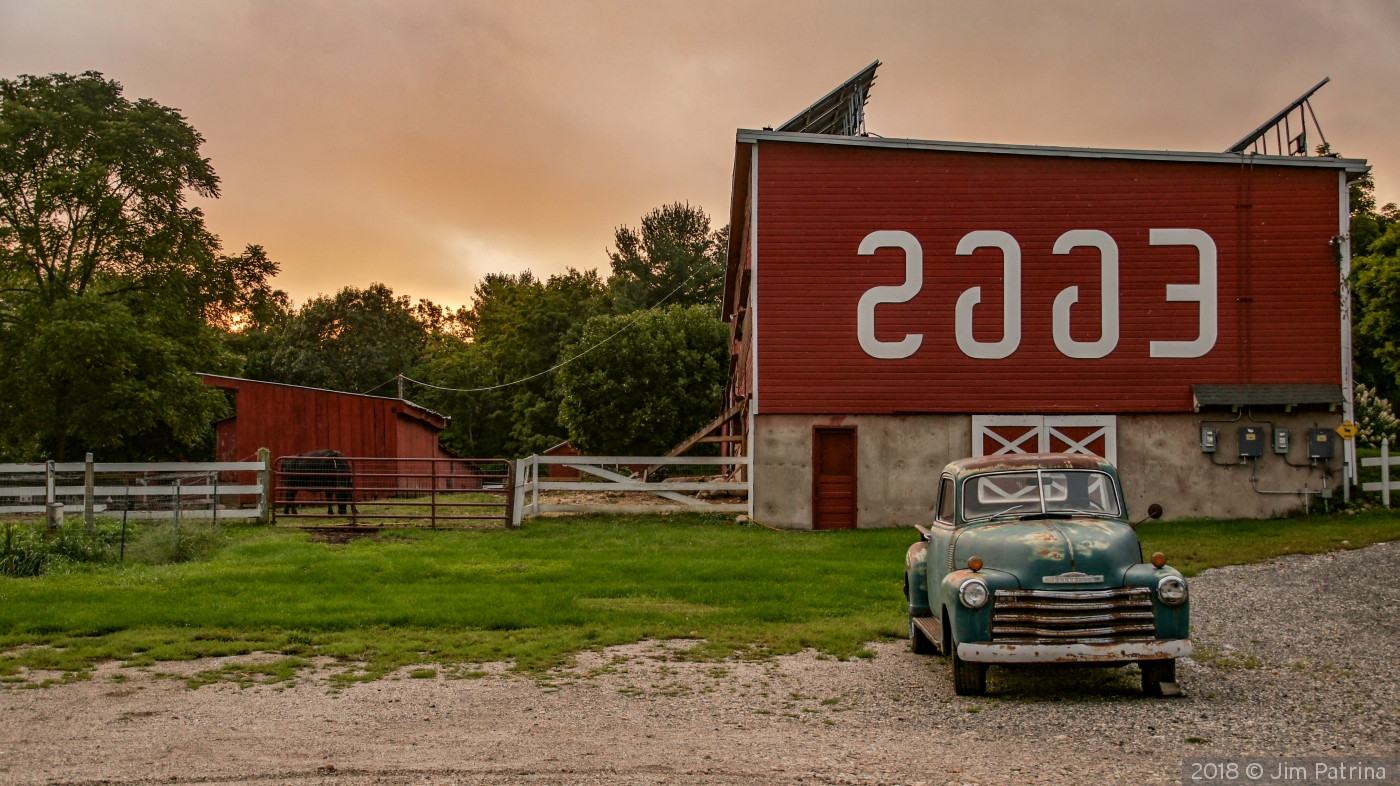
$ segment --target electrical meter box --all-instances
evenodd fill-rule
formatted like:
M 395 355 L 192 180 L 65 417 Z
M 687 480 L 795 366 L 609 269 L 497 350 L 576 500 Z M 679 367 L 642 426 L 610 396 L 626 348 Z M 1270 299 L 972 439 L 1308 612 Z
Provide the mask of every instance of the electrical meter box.
M 1200 444 L 1202 452 L 1207 453 L 1213 453 L 1217 452 L 1218 442 L 1218 429 L 1212 426 L 1206 426 L 1202 425 L 1200 429 Z
M 1287 455 L 1290 449 L 1291 437 L 1291 433 L 1289 429 L 1285 428 L 1275 428 L 1273 431 L 1273 452 L 1276 454 Z
M 1256 457 L 1262 457 L 1264 450 L 1264 428 L 1255 426 L 1240 427 L 1238 432 L 1239 452 L 1240 458 Z
M 1316 428 L 1308 430 L 1308 458 L 1325 459 L 1335 458 L 1335 448 L 1338 438 L 1332 430 L 1324 428 Z

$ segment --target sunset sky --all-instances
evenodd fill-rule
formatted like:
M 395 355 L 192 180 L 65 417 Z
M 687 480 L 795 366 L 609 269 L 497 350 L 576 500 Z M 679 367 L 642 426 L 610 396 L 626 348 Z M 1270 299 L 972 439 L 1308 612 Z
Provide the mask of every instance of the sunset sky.
M 128 97 L 148 97 L 180 109 L 208 140 L 205 150 L 223 180 L 223 196 L 202 205 L 228 250 L 259 242 L 283 266 L 278 285 L 299 300 L 349 284 L 388 283 L 399 292 L 456 306 L 468 301 L 477 279 L 487 272 L 604 267 L 614 228 L 665 202 L 689 200 L 725 221 L 736 129 L 778 125 L 876 58 L 883 62 L 868 108 L 867 128 L 883 136 L 983 142 L 1216 151 L 1224 149 L 1326 75 L 1333 79 L 1312 102 L 1333 149 L 1374 164 L 1381 201 L 1400 201 L 1400 2 L 844 2 L 816 3 L 697 2 L 483 3 L 399 0 L 378 2 L 87 2 L 0 0 L 0 76 L 96 70 L 125 84 Z

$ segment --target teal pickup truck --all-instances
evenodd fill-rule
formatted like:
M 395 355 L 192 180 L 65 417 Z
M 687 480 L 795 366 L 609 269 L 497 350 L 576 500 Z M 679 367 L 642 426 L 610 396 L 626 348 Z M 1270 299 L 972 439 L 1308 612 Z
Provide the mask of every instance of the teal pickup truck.
M 951 657 L 956 693 L 975 696 L 985 692 L 989 664 L 1084 664 L 1110 666 L 1138 663 L 1145 694 L 1176 694 L 1175 658 L 1190 656 L 1188 586 L 1159 552 L 1145 562 L 1134 527 L 1129 521 L 1116 469 L 1106 460 L 1081 454 L 1016 454 L 965 459 L 948 464 L 941 475 L 937 507 L 928 527 L 918 526 L 923 538 L 906 552 L 906 588 L 912 649 L 924 655 L 939 651 Z M 1160 516 L 1160 507 L 1154 506 L 1149 516 Z

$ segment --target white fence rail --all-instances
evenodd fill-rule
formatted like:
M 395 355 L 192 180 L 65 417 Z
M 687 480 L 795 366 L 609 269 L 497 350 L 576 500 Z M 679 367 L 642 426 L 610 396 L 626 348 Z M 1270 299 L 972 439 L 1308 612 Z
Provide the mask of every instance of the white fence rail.
M 1381 491 L 1384 506 L 1390 507 L 1391 489 L 1400 490 L 1400 482 L 1392 482 L 1390 472 L 1391 467 L 1400 466 L 1400 457 L 1394 457 L 1390 456 L 1388 439 L 1382 439 L 1381 446 L 1381 457 L 1361 458 L 1361 466 L 1369 467 L 1374 466 L 1381 468 L 1381 482 L 1367 482 L 1362 484 L 1362 491 Z
M 610 467 L 702 466 L 748 466 L 748 457 L 669 457 L 549 456 L 533 455 L 517 460 L 512 526 L 519 526 L 525 516 L 537 516 L 543 513 L 574 513 L 597 512 L 625 513 L 696 512 L 748 512 L 752 476 L 747 472 L 743 481 L 704 481 L 648 482 L 605 468 Z M 585 503 L 541 504 L 541 491 L 644 492 L 658 496 L 676 504 L 589 504 Z M 539 477 L 540 466 L 563 466 L 593 477 L 599 480 L 554 480 Z M 736 503 L 715 502 L 681 493 L 704 491 L 744 491 L 747 501 Z
M 52 462 L 29 464 L 0 464 L 0 514 L 48 513 L 51 525 L 69 509 L 79 507 L 89 528 L 94 514 L 120 515 L 132 519 L 268 519 L 270 473 L 266 456 L 255 462 L 93 462 L 90 454 L 85 462 Z M 248 497 L 252 497 L 252 507 L 247 507 Z M 257 482 L 248 483 L 250 473 Z

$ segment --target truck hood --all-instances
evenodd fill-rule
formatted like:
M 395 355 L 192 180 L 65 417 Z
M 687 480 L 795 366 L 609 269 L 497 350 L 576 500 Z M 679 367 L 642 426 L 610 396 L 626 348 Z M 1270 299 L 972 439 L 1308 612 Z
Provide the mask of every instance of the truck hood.
M 968 559 L 975 555 L 982 559 L 986 567 L 1015 575 L 1023 589 L 1099 589 L 1121 587 L 1126 569 L 1142 560 L 1136 533 L 1121 521 L 1084 517 L 1080 518 L 990 522 L 971 525 L 957 534 L 953 554 L 958 568 L 965 567 Z M 1102 577 L 1102 581 L 1078 583 L 1046 582 L 1046 577 L 1058 577 L 1068 573 L 1078 573 Z

